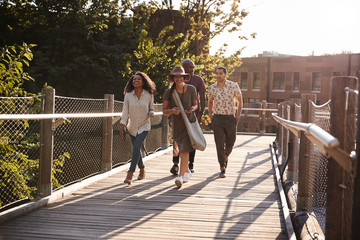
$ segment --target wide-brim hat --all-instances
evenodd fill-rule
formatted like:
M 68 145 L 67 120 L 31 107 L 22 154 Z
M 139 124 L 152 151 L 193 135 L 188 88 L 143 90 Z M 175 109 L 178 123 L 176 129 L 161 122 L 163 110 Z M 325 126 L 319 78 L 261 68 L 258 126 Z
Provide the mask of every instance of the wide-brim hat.
M 184 79 L 185 81 L 190 79 L 190 75 L 187 73 L 185 73 L 185 71 L 183 67 L 181 66 L 176 66 L 173 68 L 173 72 L 169 75 L 169 80 L 172 81 L 173 81 L 173 76 L 184 76 Z

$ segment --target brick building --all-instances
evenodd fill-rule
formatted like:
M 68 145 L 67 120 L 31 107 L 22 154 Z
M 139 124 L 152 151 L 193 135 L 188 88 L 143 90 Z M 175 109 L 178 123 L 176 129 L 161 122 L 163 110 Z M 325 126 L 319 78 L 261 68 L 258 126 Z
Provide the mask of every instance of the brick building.
M 321 56 L 283 56 L 272 53 L 265 52 L 258 57 L 250 58 L 243 58 L 243 64 L 237 68 L 230 78 L 233 81 L 239 82 L 243 93 L 244 103 L 258 103 L 265 99 L 269 103 L 277 103 L 294 98 L 301 98 L 301 94 L 308 93 L 317 94 L 317 104 L 322 104 L 326 102 L 330 99 L 331 79 L 334 76 L 360 76 L 360 54 L 348 54 Z

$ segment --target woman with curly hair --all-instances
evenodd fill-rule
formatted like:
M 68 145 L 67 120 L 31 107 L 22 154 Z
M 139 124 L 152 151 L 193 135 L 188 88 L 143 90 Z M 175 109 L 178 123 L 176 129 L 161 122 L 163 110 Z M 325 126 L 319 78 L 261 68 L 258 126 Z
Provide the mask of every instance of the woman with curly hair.
M 133 149 L 130 167 L 124 182 L 130 185 L 137 165 L 139 166 L 140 172 L 138 176 L 138 180 L 141 180 L 145 178 L 145 168 L 140 151 L 145 139 L 151 128 L 150 118 L 154 118 L 154 95 L 156 92 L 156 86 L 152 80 L 148 76 L 148 75 L 142 72 L 138 72 L 132 76 L 126 85 L 124 91 L 124 102 L 121 121 L 120 122 L 120 134 L 123 139 L 125 139 L 124 129 L 126 125 L 133 144 Z

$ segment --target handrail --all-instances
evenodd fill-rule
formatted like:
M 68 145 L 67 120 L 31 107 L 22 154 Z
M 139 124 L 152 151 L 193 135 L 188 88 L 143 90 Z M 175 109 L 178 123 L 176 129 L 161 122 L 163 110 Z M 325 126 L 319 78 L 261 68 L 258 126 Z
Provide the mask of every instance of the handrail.
M 278 109 L 271 109 L 257 108 L 242 108 L 243 112 L 244 110 L 251 111 L 249 110 L 254 111 L 274 111 L 272 112 L 276 111 L 277 113 Z
M 293 133 L 299 138 L 301 131 L 305 132 L 305 136 L 314 144 L 316 145 L 323 154 L 329 157 L 330 155 L 334 159 L 343 167 L 345 171 L 350 172 L 353 170 L 353 165 L 354 157 L 344 151 L 345 150 L 340 149 L 340 144 L 337 138 L 334 137 L 323 129 L 312 123 L 305 123 L 287 120 L 280 117 L 275 113 L 271 114 L 275 120 Z
M 320 143 L 326 147 L 329 148 L 337 148 L 339 145 L 339 141 L 334 137 L 324 130 L 316 125 L 311 123 L 305 123 L 287 120 L 280 117 L 273 113 L 272 115 L 275 119 L 278 122 L 286 127 L 299 137 L 300 135 L 300 131 L 304 131 L 305 133 L 309 134 L 313 137 Z
M 117 112 L 118 113 L 113 112 L 115 113 L 75 113 L 55 114 L 0 114 L 0 120 L 35 120 L 40 119 L 38 120 L 49 119 L 57 119 L 78 118 L 82 118 L 113 117 L 121 117 L 123 113 Z M 155 115 L 161 115 L 164 113 L 160 112 L 155 112 Z

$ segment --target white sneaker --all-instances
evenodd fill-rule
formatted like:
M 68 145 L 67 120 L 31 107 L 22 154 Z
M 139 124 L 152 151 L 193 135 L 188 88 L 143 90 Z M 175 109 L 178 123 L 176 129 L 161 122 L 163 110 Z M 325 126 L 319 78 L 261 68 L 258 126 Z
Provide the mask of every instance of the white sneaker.
M 183 183 L 183 180 L 181 176 L 180 176 L 176 178 L 175 183 L 178 188 L 182 188 L 181 187 Z
M 192 173 L 190 172 L 186 173 L 188 172 L 185 172 L 183 180 L 184 183 L 188 182 L 188 180 L 192 177 Z

